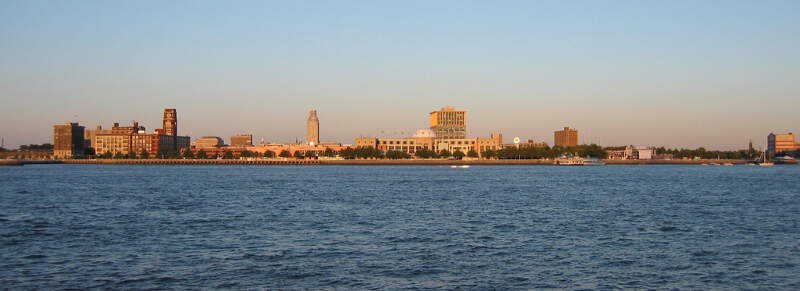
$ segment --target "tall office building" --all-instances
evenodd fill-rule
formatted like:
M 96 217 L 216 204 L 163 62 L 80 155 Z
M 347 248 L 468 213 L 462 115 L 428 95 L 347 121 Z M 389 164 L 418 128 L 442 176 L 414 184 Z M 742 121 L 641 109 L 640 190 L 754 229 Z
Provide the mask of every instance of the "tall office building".
M 83 155 L 85 143 L 84 138 L 84 132 L 85 128 L 77 123 L 66 123 L 62 125 L 54 125 L 54 158 L 70 158 Z
M 554 145 L 557 146 L 566 147 L 577 146 L 578 142 L 578 130 L 572 129 L 565 126 L 563 130 L 559 130 L 554 132 Z
M 307 144 L 318 145 L 319 143 L 319 120 L 317 116 L 317 110 L 311 110 L 307 122 Z
M 163 123 L 164 135 L 177 136 L 177 114 L 176 109 L 164 109 Z
M 767 151 L 772 154 L 779 153 L 787 151 L 797 151 L 800 145 L 795 142 L 795 137 L 792 133 L 784 134 L 778 134 L 770 133 L 767 137 Z
M 458 111 L 451 107 L 445 107 L 440 110 L 431 112 L 430 115 L 430 129 L 436 134 L 436 138 L 443 139 L 466 139 L 466 111 Z

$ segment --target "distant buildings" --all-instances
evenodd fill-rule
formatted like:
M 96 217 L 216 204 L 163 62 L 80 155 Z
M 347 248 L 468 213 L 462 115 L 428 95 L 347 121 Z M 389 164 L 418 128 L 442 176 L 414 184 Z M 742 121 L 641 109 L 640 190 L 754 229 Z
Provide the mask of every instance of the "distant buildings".
M 252 134 L 239 134 L 241 135 L 237 135 L 231 136 L 231 146 L 234 147 L 244 147 L 253 146 L 252 139 Z
M 564 130 L 559 130 L 554 132 L 554 146 L 567 147 L 578 146 L 578 130 L 572 129 L 568 127 L 564 127 Z
M 319 121 L 316 110 L 311 110 L 309 116 L 307 120 L 307 138 L 306 142 L 311 146 L 320 144 L 319 137 Z
M 474 151 L 479 154 L 488 150 L 498 150 L 502 148 L 502 134 L 492 134 L 490 138 L 466 138 L 466 111 L 457 111 L 450 107 L 446 107 L 441 110 L 430 112 L 431 130 L 421 129 L 416 131 L 412 137 L 394 138 L 358 137 L 355 141 L 355 147 L 372 147 L 384 151 L 401 151 L 411 155 L 421 150 L 428 150 L 439 152 L 446 150 L 452 153 L 458 151 L 466 154 L 470 151 Z
M 164 155 L 170 152 L 179 153 L 181 149 L 190 147 L 190 138 L 187 136 L 177 136 L 177 113 L 175 109 L 165 109 L 163 121 L 164 128 L 156 129 L 154 133 L 146 133 L 144 126 L 139 126 L 138 122 L 133 122 L 132 126 L 119 126 L 119 123 L 115 123 L 111 129 L 102 129 L 101 125 L 94 130 L 89 130 L 87 136 L 88 140 L 85 143 L 92 147 L 95 151 L 95 155 L 111 154 L 112 155 L 134 153 L 138 155 L 146 151 L 150 157 L 160 154 Z
M 193 142 L 192 145 L 195 148 L 213 148 L 222 147 L 224 146 L 224 142 L 222 138 L 214 136 L 205 136 L 203 137 L 198 139 Z
M 430 129 L 434 132 L 436 137 L 442 139 L 462 139 L 466 138 L 466 111 L 458 111 L 451 107 L 445 107 L 440 110 L 431 112 L 430 114 Z
M 656 149 L 653 147 L 641 147 L 627 146 L 622 150 L 607 150 L 608 155 L 607 159 L 622 159 L 645 160 L 655 159 L 659 156 L 656 155 Z
M 767 137 L 767 151 L 772 154 L 774 154 L 789 151 L 796 151 L 800 148 L 800 144 L 796 143 L 794 135 L 792 133 L 784 134 L 778 134 L 770 133 Z
M 54 158 L 58 159 L 78 157 L 79 156 L 83 156 L 85 152 L 84 132 L 85 128 L 77 123 L 66 123 L 62 125 L 54 125 Z

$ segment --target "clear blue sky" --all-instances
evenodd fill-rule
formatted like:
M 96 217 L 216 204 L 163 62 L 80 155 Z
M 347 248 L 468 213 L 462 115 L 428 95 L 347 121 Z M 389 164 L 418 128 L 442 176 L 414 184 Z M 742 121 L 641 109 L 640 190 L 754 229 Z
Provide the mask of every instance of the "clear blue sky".
M 303 139 L 309 109 L 319 110 L 322 140 L 352 143 L 355 136 L 398 135 L 428 126 L 427 113 L 448 104 L 468 111 L 468 135 L 475 137 L 501 131 L 507 142 L 515 136 L 553 143 L 552 131 L 567 125 L 581 130 L 581 141 L 598 141 L 606 146 L 625 144 L 726 149 L 745 148 L 749 138 L 762 147 L 769 132 L 800 131 L 800 1 L 280 1 L 0 1 L 0 133 L 8 147 L 31 143 L 52 142 L 52 124 L 78 120 L 89 128 L 139 120 L 150 130 L 159 127 L 163 108 L 178 108 L 180 134 L 193 136 L 216 135 L 228 140 L 230 135 L 246 132 L 275 143 Z

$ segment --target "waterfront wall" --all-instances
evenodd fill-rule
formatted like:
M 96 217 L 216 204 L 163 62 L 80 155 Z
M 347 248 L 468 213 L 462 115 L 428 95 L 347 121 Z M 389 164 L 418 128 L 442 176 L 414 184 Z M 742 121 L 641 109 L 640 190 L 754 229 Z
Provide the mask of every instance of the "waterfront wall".
M 389 160 L 317 160 L 275 159 L 233 160 L 193 159 L 68 159 L 64 160 L 0 160 L 0 166 L 7 165 L 40 164 L 85 164 L 108 165 L 365 165 L 372 165 L 376 166 L 385 165 L 439 165 L 443 166 L 454 165 L 554 165 L 554 160 L 457 160 L 435 159 L 411 159 Z M 607 165 L 697 165 L 713 163 L 723 164 L 728 163 L 741 165 L 746 164 L 747 160 L 605 160 Z M 789 164 L 797 164 L 797 161 L 793 161 Z

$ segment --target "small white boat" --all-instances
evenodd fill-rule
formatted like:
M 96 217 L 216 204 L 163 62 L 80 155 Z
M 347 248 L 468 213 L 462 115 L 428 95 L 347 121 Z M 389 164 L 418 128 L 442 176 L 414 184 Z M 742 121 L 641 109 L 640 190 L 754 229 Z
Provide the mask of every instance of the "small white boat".
M 605 165 L 605 162 L 602 160 L 595 158 L 587 158 L 583 160 L 583 165 L 586 166 L 601 166 Z
M 450 168 L 468 168 L 471 166 L 467 165 L 451 165 Z
M 734 166 L 734 164 L 729 162 L 727 163 L 722 164 L 725 166 Z

